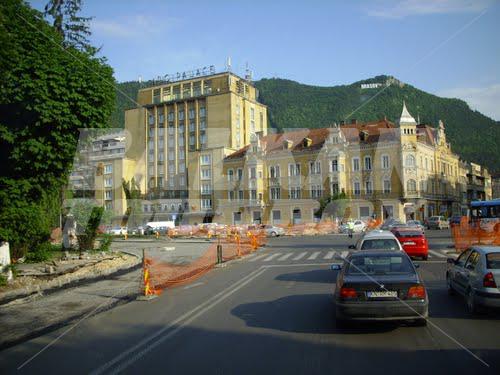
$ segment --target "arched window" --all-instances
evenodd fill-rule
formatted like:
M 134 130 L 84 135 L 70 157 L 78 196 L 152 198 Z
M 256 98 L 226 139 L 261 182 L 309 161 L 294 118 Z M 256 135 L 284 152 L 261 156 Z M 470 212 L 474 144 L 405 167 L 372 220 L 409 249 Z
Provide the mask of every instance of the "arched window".
M 415 157 L 412 155 L 407 155 L 406 158 L 405 163 L 407 167 L 414 167 L 415 165 Z
M 407 191 L 410 192 L 416 192 L 416 181 L 412 179 L 411 179 L 407 181 Z

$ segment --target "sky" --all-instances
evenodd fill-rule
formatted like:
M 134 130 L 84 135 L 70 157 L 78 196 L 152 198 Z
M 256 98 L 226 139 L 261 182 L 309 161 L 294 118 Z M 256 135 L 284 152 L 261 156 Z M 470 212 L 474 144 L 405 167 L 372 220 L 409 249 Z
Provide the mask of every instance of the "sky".
M 278 77 L 313 85 L 328 86 L 350 83 L 382 74 L 391 75 L 422 90 L 444 97 L 456 97 L 466 100 L 470 107 L 500 121 L 500 0 L 358 0 L 346 1 L 310 0 L 306 1 L 256 0 L 248 1 L 231 0 L 190 1 L 154 0 L 83 0 L 83 15 L 94 17 L 90 24 L 93 44 L 102 48 L 101 53 L 113 68 L 118 81 L 146 79 L 211 65 L 222 71 L 230 56 L 233 72 L 244 76 L 246 63 L 252 71 L 254 79 Z M 47 1 L 32 0 L 29 4 L 41 10 Z

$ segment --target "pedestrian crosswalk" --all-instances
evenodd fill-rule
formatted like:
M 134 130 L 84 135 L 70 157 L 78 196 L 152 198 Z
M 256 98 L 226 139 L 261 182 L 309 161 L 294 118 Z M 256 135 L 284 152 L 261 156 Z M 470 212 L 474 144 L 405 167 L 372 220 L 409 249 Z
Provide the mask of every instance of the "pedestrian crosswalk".
M 258 252 L 251 255 L 246 259 L 250 262 L 298 262 L 296 261 L 305 262 L 314 262 L 323 261 L 338 262 L 345 258 L 349 255 L 349 251 L 341 250 L 330 250 L 326 249 L 322 250 L 314 250 L 300 251 L 284 249 L 281 249 L 277 252 L 268 252 L 263 254 Z M 453 257 L 453 254 L 448 254 L 447 250 L 429 250 L 429 260 L 442 261 L 449 257 Z

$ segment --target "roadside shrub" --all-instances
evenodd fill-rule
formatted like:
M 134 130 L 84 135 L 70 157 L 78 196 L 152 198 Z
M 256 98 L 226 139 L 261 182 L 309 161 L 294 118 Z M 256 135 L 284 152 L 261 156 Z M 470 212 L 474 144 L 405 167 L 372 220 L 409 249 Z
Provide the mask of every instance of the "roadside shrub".
M 93 207 L 91 211 L 90 216 L 82 234 L 77 235 L 78 242 L 80 251 L 88 251 L 93 250 L 94 242 L 97 235 L 97 231 L 104 211 L 103 207 Z
M 43 262 L 48 260 L 51 258 L 53 247 L 50 243 L 46 242 L 37 246 L 34 251 L 31 251 L 26 254 L 26 262 L 30 263 L 34 263 Z
M 110 247 L 113 240 L 113 235 L 109 234 L 104 234 L 102 237 L 101 243 L 100 244 L 99 251 L 103 251 L 106 252 L 110 250 Z
M 7 277 L 0 273 L 0 287 L 8 285 L 7 284 Z

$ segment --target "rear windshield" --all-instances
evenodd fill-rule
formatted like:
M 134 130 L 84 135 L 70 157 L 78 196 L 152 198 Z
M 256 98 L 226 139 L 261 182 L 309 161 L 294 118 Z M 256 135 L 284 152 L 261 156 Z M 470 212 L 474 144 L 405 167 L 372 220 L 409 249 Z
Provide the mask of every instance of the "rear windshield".
M 363 250 L 369 250 L 373 249 L 382 250 L 398 250 L 399 248 L 397 241 L 394 239 L 367 239 L 363 241 L 361 248 Z
M 407 257 L 390 255 L 370 255 L 366 256 L 356 256 L 352 257 L 345 274 L 352 275 L 361 275 L 365 274 L 369 275 L 380 274 L 403 274 L 414 273 L 415 271 Z
M 423 235 L 421 231 L 397 231 L 395 234 L 396 236 L 401 237 L 422 237 Z
M 487 269 L 500 269 L 500 253 L 490 253 L 486 255 L 487 265 Z

